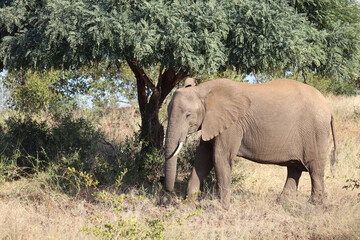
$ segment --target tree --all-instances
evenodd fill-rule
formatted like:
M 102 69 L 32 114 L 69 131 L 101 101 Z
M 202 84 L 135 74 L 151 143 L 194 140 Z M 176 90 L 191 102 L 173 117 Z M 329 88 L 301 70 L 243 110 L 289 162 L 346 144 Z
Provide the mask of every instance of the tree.
M 83 94 L 87 94 L 90 90 L 91 85 L 82 71 L 70 71 L 49 69 L 43 72 L 29 70 L 17 71 L 11 72 L 0 78 L 3 86 L 9 94 L 8 105 L 15 109 L 25 113 L 31 114 L 40 112 L 41 111 L 46 111 L 50 113 L 57 113 L 60 109 L 64 110 L 64 107 L 67 107 L 76 105 L 76 96 Z
M 322 73 L 335 81 L 344 81 L 353 85 L 355 79 L 359 76 L 360 62 L 360 43 L 359 45 L 360 37 L 360 2 L 355 0 L 322 0 L 318 1 L 308 0 L 291 0 L 289 2 L 291 6 L 295 8 L 297 12 L 306 14 L 307 18 L 323 36 L 323 47 L 324 56 L 321 63 L 317 67 L 312 66 L 306 70 L 310 72 L 314 71 Z
M 152 146 L 159 148 L 162 146 L 164 131 L 158 117 L 159 110 L 166 97 L 178 83 L 187 76 L 197 73 L 213 73 L 234 67 L 242 73 L 267 73 L 290 70 L 315 72 L 337 78 L 351 79 L 355 68 L 359 69 L 359 20 L 356 16 L 360 15 L 358 2 L 343 0 L 300 1 L 262 0 L 225 1 L 206 0 L 198 1 L 192 0 L 150 1 L 124 0 L 15 0 L 4 2 L 0 12 L 0 27 L 1 33 L 0 54 L 4 68 L 15 71 L 26 68 L 45 70 L 51 67 L 69 69 L 78 69 L 84 66 L 106 62 L 120 68 L 127 65 L 135 75 L 138 102 L 142 120 L 141 137 Z M 148 73 L 149 68 L 155 69 L 157 73 L 154 77 Z M 346 9 L 346 14 L 341 13 Z

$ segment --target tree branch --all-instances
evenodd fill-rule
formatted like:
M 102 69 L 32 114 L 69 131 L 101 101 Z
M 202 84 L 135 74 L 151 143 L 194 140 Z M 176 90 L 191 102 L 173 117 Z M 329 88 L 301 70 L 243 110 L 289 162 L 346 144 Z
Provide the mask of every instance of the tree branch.
M 133 60 L 126 59 L 127 62 L 129 66 L 134 73 L 136 78 L 142 78 L 147 87 L 148 87 L 152 90 L 150 91 L 156 92 L 157 90 L 157 88 L 156 87 L 148 77 L 145 72 L 140 66 L 139 68 L 137 61 Z
M 137 66 L 136 64 L 135 64 L 131 61 L 127 59 L 127 64 L 128 62 L 129 66 L 134 74 L 136 79 L 138 100 L 139 108 L 142 120 L 143 120 L 145 115 L 148 98 L 146 92 L 146 87 L 143 75 L 142 75 L 140 70 Z
M 161 91 L 162 82 L 163 78 L 162 75 L 163 77 L 163 71 L 165 67 L 162 63 L 159 70 L 158 82 L 157 86 L 160 91 Z
M 168 81 L 174 78 L 175 76 L 175 72 L 173 67 L 170 67 L 170 68 L 164 71 L 164 73 L 159 76 L 158 83 L 158 87 L 162 93 L 162 89 L 164 88 L 164 84 L 166 88 L 166 84 L 168 84 Z
M 170 70 L 169 72 L 165 71 L 165 73 L 163 75 L 165 81 L 162 82 L 162 89 L 161 93 L 160 102 L 164 102 L 163 101 L 166 97 L 176 85 L 178 82 L 185 78 L 188 74 L 188 70 L 184 70 L 181 68 L 177 74 L 175 72 L 173 68 L 169 68 L 168 70 Z

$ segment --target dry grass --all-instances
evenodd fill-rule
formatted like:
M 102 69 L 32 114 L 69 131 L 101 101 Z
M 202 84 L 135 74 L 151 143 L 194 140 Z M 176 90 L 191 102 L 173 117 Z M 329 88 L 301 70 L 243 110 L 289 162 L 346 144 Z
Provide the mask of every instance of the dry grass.
M 245 172 L 246 176 L 241 184 L 234 183 L 230 210 L 224 211 L 214 197 L 210 194 L 205 194 L 204 198 L 196 202 L 196 207 L 204 212 L 188 217 L 194 210 L 193 206 L 181 200 L 181 195 L 173 197 L 171 205 L 159 204 L 164 193 L 155 189 L 152 194 L 148 194 L 143 198 L 137 197 L 143 194 L 138 190 L 132 189 L 127 195 L 120 215 L 126 219 L 134 218 L 143 223 L 146 218 L 158 218 L 166 222 L 164 235 L 166 239 L 360 239 L 360 200 L 358 196 L 360 189 L 348 190 L 343 188 L 348 178 L 360 179 L 360 96 L 354 97 L 340 97 L 330 96 L 328 99 L 335 113 L 338 148 L 338 162 L 332 172 L 328 163 L 325 182 L 327 197 L 327 202 L 324 206 L 316 207 L 307 203 L 311 188 L 309 174 L 304 172 L 300 182 L 299 191 L 297 199 L 282 205 L 276 203 L 276 199 L 282 188 L 286 177 L 286 168 L 268 165 L 262 165 L 241 159 L 235 164 L 234 172 Z M 96 237 L 80 231 L 82 227 L 92 225 L 88 218 L 96 213 L 103 216 L 110 221 L 114 221 L 120 217 L 100 203 L 71 199 L 64 195 L 54 192 L 47 188 L 46 184 L 40 178 L 35 180 L 24 179 L 14 182 L 0 182 L 0 239 L 92 239 Z M 117 137 L 111 129 L 107 132 L 112 139 L 123 139 L 124 134 L 130 134 L 133 128 L 128 129 L 123 128 Z M 103 125 L 109 124 L 114 120 L 104 119 Z
M 132 135 L 134 132 L 139 130 L 140 123 L 139 114 L 135 108 L 131 107 L 126 107 L 118 109 L 106 109 L 101 112 L 99 122 L 101 128 L 105 133 L 105 134 L 110 141 L 117 143 L 125 140 L 127 135 L 128 136 Z
M 85 201 L 75 201 L 70 199 L 64 195 L 57 194 L 47 189 L 45 184 L 38 178 L 34 181 L 27 179 L 22 179 L 15 182 L 2 182 L 0 189 L 0 239 L 22 239 L 26 240 L 45 239 L 92 239 L 90 235 L 80 232 L 80 229 L 88 223 L 88 209 Z

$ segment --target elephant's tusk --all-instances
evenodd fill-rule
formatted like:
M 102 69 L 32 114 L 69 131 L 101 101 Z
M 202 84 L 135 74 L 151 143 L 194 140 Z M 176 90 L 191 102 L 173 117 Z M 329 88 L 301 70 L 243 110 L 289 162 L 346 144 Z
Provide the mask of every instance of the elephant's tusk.
M 172 155 L 170 156 L 165 160 L 167 160 L 171 158 L 176 156 L 180 151 L 184 143 L 182 142 L 181 141 L 178 145 L 178 146 Z
M 184 143 L 182 142 L 180 142 L 174 154 L 175 157 L 180 151 Z

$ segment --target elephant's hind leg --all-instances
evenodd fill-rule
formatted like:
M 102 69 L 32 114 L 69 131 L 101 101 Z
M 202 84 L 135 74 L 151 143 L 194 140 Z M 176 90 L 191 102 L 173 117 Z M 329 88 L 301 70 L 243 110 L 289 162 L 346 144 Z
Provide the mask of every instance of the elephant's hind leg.
M 324 176 L 325 164 L 325 160 L 321 160 L 323 161 L 312 161 L 309 167 L 309 173 L 310 175 L 312 188 L 311 192 L 311 196 L 309 202 L 313 204 L 322 204 L 325 196 L 324 187 Z
M 202 182 L 208 175 L 213 167 L 213 147 L 211 143 L 210 142 L 206 142 L 201 140 L 201 141 L 196 153 L 194 165 L 192 171 L 188 185 L 187 192 L 187 194 L 188 198 L 193 199 L 195 194 L 199 191 L 200 187 L 200 185 Z
M 325 197 L 324 186 L 325 164 L 326 166 L 328 143 L 329 133 L 327 129 L 326 131 L 318 132 L 314 138 L 313 142 L 313 144 L 306 146 L 308 147 L 305 151 L 305 159 L 304 161 L 308 170 L 311 180 L 312 189 L 311 190 L 311 194 L 309 202 L 313 204 L 322 204 Z
M 295 197 L 298 187 L 300 177 L 301 177 L 302 172 L 303 171 L 298 168 L 293 166 L 287 166 L 287 178 L 282 192 L 278 199 L 279 202 L 282 202 L 286 200 L 286 199 L 290 199 L 294 197 Z

